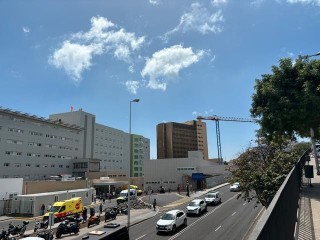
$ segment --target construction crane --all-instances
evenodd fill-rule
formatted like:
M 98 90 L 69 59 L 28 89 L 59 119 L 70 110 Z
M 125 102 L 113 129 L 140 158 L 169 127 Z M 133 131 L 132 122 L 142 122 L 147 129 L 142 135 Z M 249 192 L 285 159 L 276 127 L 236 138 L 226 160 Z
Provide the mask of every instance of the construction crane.
M 221 142 L 220 136 L 220 132 L 219 121 L 226 121 L 245 122 L 257 122 L 257 120 L 256 119 L 246 118 L 227 117 L 223 117 L 215 115 L 213 116 L 206 116 L 208 117 L 198 116 L 197 119 L 200 120 L 211 120 L 216 122 L 216 132 L 217 144 L 218 156 L 218 160 L 220 165 L 223 164 L 222 161 Z

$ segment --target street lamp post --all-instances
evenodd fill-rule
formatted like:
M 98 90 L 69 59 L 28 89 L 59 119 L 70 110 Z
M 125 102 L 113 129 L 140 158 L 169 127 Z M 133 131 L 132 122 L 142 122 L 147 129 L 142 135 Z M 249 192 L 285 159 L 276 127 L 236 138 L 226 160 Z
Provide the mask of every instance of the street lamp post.
M 127 226 L 129 232 L 130 222 L 130 199 L 131 191 L 130 193 L 131 183 L 131 163 L 132 149 L 132 145 L 131 128 L 131 103 L 134 102 L 138 102 L 141 100 L 139 99 L 132 99 L 134 100 L 130 100 L 129 118 L 129 147 L 130 151 L 129 162 L 129 167 L 128 184 L 128 212 L 127 217 L 128 215 L 127 222 Z

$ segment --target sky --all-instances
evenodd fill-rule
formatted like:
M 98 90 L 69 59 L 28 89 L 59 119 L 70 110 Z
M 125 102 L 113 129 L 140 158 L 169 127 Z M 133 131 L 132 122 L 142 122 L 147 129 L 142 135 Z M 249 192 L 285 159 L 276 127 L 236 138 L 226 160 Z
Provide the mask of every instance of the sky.
M 129 132 L 130 101 L 139 97 L 140 102 L 131 104 L 131 131 L 150 139 L 151 158 L 156 158 L 156 125 L 165 122 L 184 122 L 196 119 L 198 115 L 243 118 L 250 118 L 250 111 L 256 78 L 260 79 L 263 74 L 271 73 L 271 65 L 278 65 L 280 59 L 288 57 L 294 59 L 301 55 L 319 52 L 320 0 L 173 0 L 30 0 L 0 0 L 0 81 L 1 85 L 0 106 L 47 118 L 50 114 L 82 109 L 97 116 L 95 122 L 114 128 Z M 255 123 L 219 121 L 222 155 L 225 161 L 234 159 L 248 147 L 254 145 L 255 131 L 260 127 Z M 206 121 L 209 150 L 209 157 L 217 158 L 216 126 L 214 121 Z

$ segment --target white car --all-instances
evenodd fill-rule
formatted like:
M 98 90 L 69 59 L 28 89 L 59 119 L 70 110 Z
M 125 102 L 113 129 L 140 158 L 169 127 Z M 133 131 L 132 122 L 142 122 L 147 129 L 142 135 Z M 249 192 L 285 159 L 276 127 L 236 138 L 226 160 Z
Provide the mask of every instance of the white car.
M 187 219 L 186 215 L 183 210 L 179 210 L 175 209 L 177 210 L 172 210 L 167 212 L 163 215 L 161 217 L 156 224 L 156 228 L 159 233 L 161 231 L 166 232 L 170 232 L 174 233 L 178 227 L 182 226 L 182 225 L 186 226 L 187 224 Z
M 200 215 L 203 212 L 207 211 L 207 205 L 204 199 L 194 199 L 187 205 L 186 209 L 186 213 L 187 215 L 192 214 Z
M 239 182 L 235 182 L 234 184 L 230 186 L 230 191 L 235 191 L 233 192 L 240 191 L 240 183 Z
M 207 204 L 208 205 L 215 205 L 221 203 L 221 194 L 217 191 L 213 192 L 208 192 L 205 197 L 205 201 Z

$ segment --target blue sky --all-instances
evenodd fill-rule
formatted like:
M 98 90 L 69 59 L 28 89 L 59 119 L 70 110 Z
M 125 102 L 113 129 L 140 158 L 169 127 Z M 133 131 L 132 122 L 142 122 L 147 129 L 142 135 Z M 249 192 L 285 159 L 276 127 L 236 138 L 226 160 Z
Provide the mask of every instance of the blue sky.
M 80 108 L 96 115 L 96 122 L 128 132 L 129 128 L 129 103 L 131 99 L 139 98 L 141 102 L 132 104 L 132 133 L 140 134 L 150 139 L 152 158 L 156 158 L 156 124 L 163 122 L 182 122 L 195 119 L 197 115 L 247 118 L 250 117 L 251 97 L 254 92 L 255 79 L 259 79 L 262 74 L 270 73 L 272 65 L 277 65 L 280 58 L 288 57 L 295 58 L 300 54 L 311 54 L 319 51 L 320 0 L 203 0 L 199 1 L 181 0 L 110 0 L 104 1 L 86 0 L 52 0 L 8 1 L 0 0 L 0 66 L 1 85 L 0 106 L 33 114 L 47 118 L 49 114 L 70 111 L 71 105 L 76 110 Z M 259 127 L 252 123 L 230 122 L 220 121 L 222 156 L 228 161 L 234 158 L 255 139 L 255 130 Z M 210 158 L 217 157 L 215 122 L 207 122 L 209 153 Z

